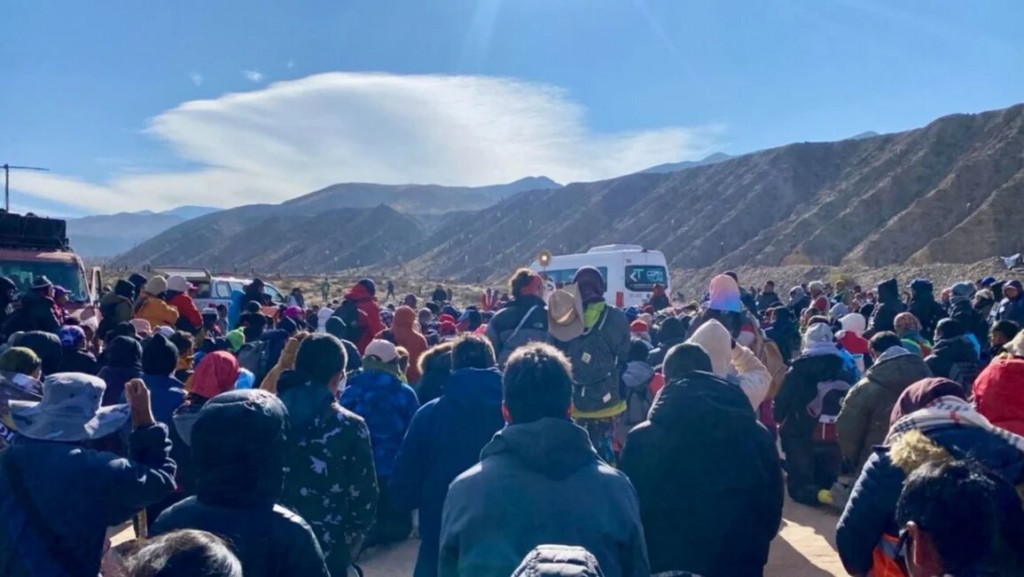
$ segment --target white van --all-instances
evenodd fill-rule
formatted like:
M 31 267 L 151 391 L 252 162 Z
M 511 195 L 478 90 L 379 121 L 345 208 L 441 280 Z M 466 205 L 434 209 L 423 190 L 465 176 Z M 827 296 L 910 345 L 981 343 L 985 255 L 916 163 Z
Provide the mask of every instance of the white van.
M 592 266 L 600 272 L 606 283 L 606 302 L 619 308 L 638 307 L 649 301 L 655 283 L 664 286 L 668 295 L 672 295 L 666 259 L 662 252 L 645 249 L 638 245 L 615 244 L 595 247 L 582 254 L 552 256 L 546 268 L 535 260 L 530 266 L 531 270 L 539 273 L 552 283 L 570 285 L 577 270 L 585 266 Z
M 221 304 L 230 307 L 231 295 L 234 290 L 244 290 L 244 287 L 250 283 L 252 279 L 228 275 L 222 276 L 216 276 L 205 269 L 173 268 L 164 267 L 152 269 L 154 274 L 160 274 L 166 277 L 174 275 L 182 276 L 190 283 L 195 286 L 194 300 L 197 307 L 201 311 Z M 270 296 L 274 305 L 281 305 L 286 299 L 277 288 L 266 282 L 264 289 L 264 293 Z

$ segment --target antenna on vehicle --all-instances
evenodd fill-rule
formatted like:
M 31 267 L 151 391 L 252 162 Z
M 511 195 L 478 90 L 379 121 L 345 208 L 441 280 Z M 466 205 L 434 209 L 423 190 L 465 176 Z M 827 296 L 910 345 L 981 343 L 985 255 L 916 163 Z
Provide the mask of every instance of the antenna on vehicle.
M 4 171 L 5 211 L 10 213 L 9 192 L 9 176 L 10 170 L 21 170 L 44 171 L 49 171 L 49 169 L 40 167 L 10 165 L 5 163 L 2 167 Z

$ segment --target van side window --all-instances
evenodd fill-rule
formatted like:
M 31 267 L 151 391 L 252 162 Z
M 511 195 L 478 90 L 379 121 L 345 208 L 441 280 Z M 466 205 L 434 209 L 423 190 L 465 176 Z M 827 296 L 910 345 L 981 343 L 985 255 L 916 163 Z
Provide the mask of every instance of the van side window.
M 668 287 L 668 277 L 666 268 L 661 266 L 653 265 L 634 265 L 625 267 L 625 285 L 628 290 L 636 292 L 648 292 L 652 290 L 655 284 L 660 284 L 664 287 Z
M 228 283 L 223 281 L 217 281 L 215 284 L 215 293 L 214 291 L 215 298 L 231 298 L 231 289 Z

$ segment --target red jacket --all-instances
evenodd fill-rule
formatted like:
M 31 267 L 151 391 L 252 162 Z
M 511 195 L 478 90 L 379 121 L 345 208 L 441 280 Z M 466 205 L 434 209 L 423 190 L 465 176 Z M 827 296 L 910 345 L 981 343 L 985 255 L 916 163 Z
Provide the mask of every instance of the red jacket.
M 848 352 L 852 355 L 856 355 L 858 354 L 867 356 L 869 355 L 870 347 L 869 341 L 861 337 L 850 331 L 846 331 L 844 335 L 838 341 L 843 347 Z
M 355 301 L 360 312 L 359 323 L 363 330 L 360 339 L 355 344 L 361 355 L 365 353 L 366 348 L 374 339 L 376 335 L 387 328 L 382 320 L 378 304 L 374 296 L 361 284 L 357 284 L 344 295 L 345 300 Z
M 179 293 L 167 301 L 169 305 L 174 306 L 178 311 L 179 317 L 187 320 L 192 326 L 194 331 L 198 331 L 203 325 L 202 316 L 191 297 L 184 293 Z
M 1019 435 L 1024 435 L 1024 359 L 995 359 L 976 379 L 973 386 L 973 395 L 979 412 L 995 425 Z

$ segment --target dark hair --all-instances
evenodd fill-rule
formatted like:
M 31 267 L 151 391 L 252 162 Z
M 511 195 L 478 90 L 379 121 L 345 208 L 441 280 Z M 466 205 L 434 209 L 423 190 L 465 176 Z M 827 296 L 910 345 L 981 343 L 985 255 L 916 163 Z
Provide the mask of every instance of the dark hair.
M 496 366 L 496 359 L 493 347 L 488 339 L 479 335 L 467 334 L 455 341 L 452 356 L 452 371 L 469 368 L 482 369 L 488 369 Z
M 219 312 L 228 312 L 228 308 L 225 304 L 221 303 L 223 304 L 218 304 L 215 309 Z
M 680 377 L 687 373 L 695 371 L 713 372 L 713 366 L 709 356 L 703 348 L 698 345 L 690 343 L 684 343 L 672 347 L 666 354 L 663 365 L 663 373 L 667 382 Z
M 536 273 L 527 268 L 519 268 L 512 276 L 509 280 L 509 288 L 512 295 L 517 298 L 520 296 L 522 289 L 528 286 L 532 278 Z
M 911 521 L 928 535 L 942 562 L 944 573 L 956 575 L 973 573 L 980 563 L 988 558 L 999 532 L 999 510 L 997 502 L 1000 485 L 1006 483 L 974 461 L 936 462 L 927 463 L 912 473 L 906 481 L 896 509 L 896 519 L 901 530 Z
M 997 332 L 1003 334 L 1009 340 L 1013 340 L 1021 330 L 1019 324 L 1010 320 L 1000 320 L 993 325 L 991 332 Z
M 543 418 L 565 418 L 571 405 L 572 391 L 571 365 L 565 355 L 550 345 L 538 343 L 534 343 L 521 347 L 513 352 L 507 363 L 503 381 L 504 402 L 515 424 L 534 422 Z
M 824 316 L 817 315 L 810 317 L 807 323 L 807 328 L 817 324 L 824 324 L 828 325 L 832 323 L 829 318 Z
M 194 350 L 194 337 L 189 333 L 182 331 L 177 331 L 169 337 L 170 342 L 174 344 L 180 354 L 178 355 L 187 354 Z
M 128 577 L 242 577 L 243 573 L 241 563 L 224 540 L 213 534 L 204 531 L 185 529 L 161 535 L 145 542 L 127 561 Z
M 883 354 L 892 347 L 898 346 L 902 346 L 902 340 L 894 332 L 888 331 L 884 331 L 875 334 L 870 340 L 869 343 L 871 350 L 878 354 Z
M 261 305 L 256 301 L 248 301 L 245 307 L 244 313 L 260 313 L 261 309 Z
M 296 356 L 295 369 L 309 376 L 317 383 L 326 383 L 345 370 L 347 358 L 345 349 L 341 341 L 332 335 L 326 334 L 312 334 L 305 338 L 300 345 Z
M 641 361 L 646 361 L 650 353 L 650 349 L 646 343 L 646 342 L 640 339 L 631 339 L 628 357 L 628 362 Z
M 771 285 L 769 286 L 775 287 L 775 283 L 773 280 L 769 280 L 764 283 L 766 286 Z

